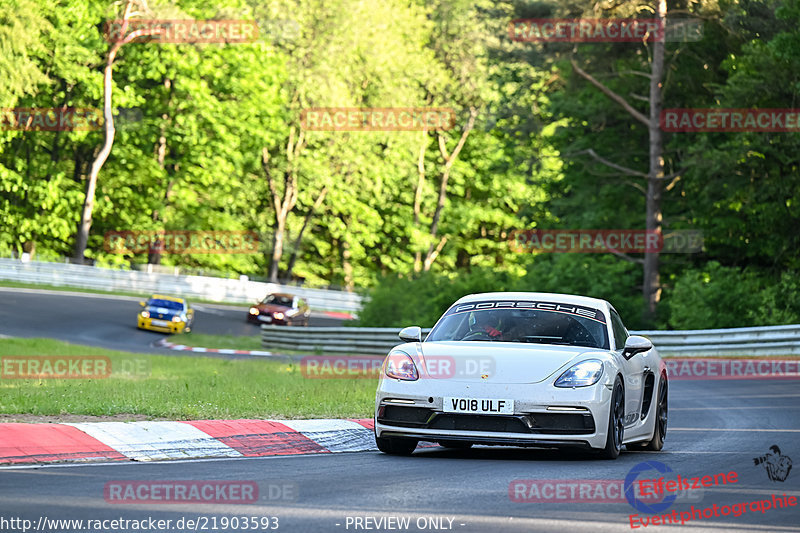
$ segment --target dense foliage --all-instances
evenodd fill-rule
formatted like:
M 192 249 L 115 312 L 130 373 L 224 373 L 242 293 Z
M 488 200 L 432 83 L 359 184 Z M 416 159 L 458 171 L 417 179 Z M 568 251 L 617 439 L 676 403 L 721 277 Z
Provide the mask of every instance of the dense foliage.
M 0 3 L 0 108 L 103 107 L 103 71 L 111 44 L 104 37 L 104 22 L 121 18 L 127 3 L 136 7 L 134 18 L 258 20 L 259 40 L 244 44 L 173 44 L 134 41 L 121 47 L 113 63 L 113 106 L 117 115 L 113 148 L 99 175 L 86 258 L 100 265 L 160 264 L 369 291 L 371 298 L 360 319 L 367 325 L 430 325 L 455 298 L 474 291 L 529 290 L 586 294 L 611 299 L 631 327 L 701 328 L 800 322 L 799 271 L 800 134 L 794 133 L 665 133 L 664 172 L 675 176 L 663 185 L 663 230 L 702 230 L 706 241 L 702 254 L 661 254 L 658 314 L 643 314 L 641 254 L 520 254 L 509 247 L 510 232 L 519 228 L 645 228 L 645 179 L 604 164 L 597 156 L 625 168 L 648 172 L 648 129 L 573 68 L 578 64 L 645 115 L 653 43 L 512 43 L 506 31 L 509 19 L 531 17 L 649 17 L 658 2 L 536 2 L 467 0 L 216 0 L 212 1 L 10 0 Z M 702 37 L 665 43 L 662 107 L 798 108 L 800 61 L 800 0 L 677 0 L 668 2 L 668 12 L 702 21 Z M 41 260 L 73 255 L 90 168 L 104 141 L 103 131 L 0 131 L 0 257 L 29 252 Z M 115 255 L 103 250 L 103 234 L 109 230 L 253 230 L 261 235 L 259 255 Z M 439 106 L 455 108 L 458 120 L 451 131 L 359 132 L 303 131 L 300 118 L 303 108 L 322 107 L 381 107 Z

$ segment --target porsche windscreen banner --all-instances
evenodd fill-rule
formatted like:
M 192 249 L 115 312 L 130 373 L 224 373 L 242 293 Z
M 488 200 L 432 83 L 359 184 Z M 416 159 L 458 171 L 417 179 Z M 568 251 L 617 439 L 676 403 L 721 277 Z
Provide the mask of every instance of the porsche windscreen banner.
M 539 310 L 556 312 L 591 319 L 604 324 L 606 323 L 604 314 L 599 310 L 592 308 L 578 305 L 553 302 L 525 301 L 512 300 L 504 301 L 492 301 L 472 302 L 454 305 L 444 315 L 448 316 L 470 311 L 488 310 L 495 309 L 516 309 Z

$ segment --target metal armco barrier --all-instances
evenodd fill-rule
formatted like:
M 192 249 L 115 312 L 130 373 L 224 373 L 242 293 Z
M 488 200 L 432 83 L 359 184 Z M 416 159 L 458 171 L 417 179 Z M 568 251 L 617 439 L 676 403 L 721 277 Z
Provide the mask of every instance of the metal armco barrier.
M 642 335 L 652 340 L 660 354 L 682 356 L 713 356 L 736 355 L 757 356 L 796 355 L 800 354 L 800 325 L 772 326 L 700 330 L 650 331 L 630 332 L 634 334 Z
M 689 357 L 720 356 L 734 355 L 753 356 L 800 355 L 800 325 L 779 326 L 702 330 L 664 331 L 633 331 L 629 333 L 647 337 L 652 341 L 661 355 Z M 272 350 L 286 349 L 310 352 L 385 355 L 393 347 L 403 342 L 397 336 L 400 328 L 326 327 L 287 327 L 262 325 L 262 346 Z M 423 329 L 423 339 L 431 329 Z
M 162 293 L 182 297 L 236 303 L 252 303 L 273 292 L 287 292 L 305 298 L 312 309 L 357 313 L 362 305 L 362 297 L 357 294 L 338 291 L 287 286 L 277 284 L 200 276 L 174 275 L 136 271 L 107 269 L 90 266 L 61 263 L 37 262 L 24 262 L 14 259 L 0 258 L 0 279 L 29 283 L 92 289 L 107 291 L 123 291 L 143 293 Z
M 262 345 L 267 346 L 272 350 L 286 349 L 320 353 L 335 353 L 385 355 L 393 347 L 404 342 L 398 338 L 399 328 L 338 327 L 291 327 L 267 325 L 262 325 Z M 427 334 L 431 328 L 423 329 L 423 339 Z

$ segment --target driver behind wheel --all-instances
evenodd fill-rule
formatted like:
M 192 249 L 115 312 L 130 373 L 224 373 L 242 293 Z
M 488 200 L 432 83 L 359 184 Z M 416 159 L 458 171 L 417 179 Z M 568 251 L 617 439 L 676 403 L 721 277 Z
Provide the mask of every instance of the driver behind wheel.
M 502 332 L 497 328 L 500 326 L 498 318 L 495 313 L 488 311 L 474 312 L 471 318 L 470 331 L 477 332 L 483 331 L 492 338 L 496 338 L 502 336 Z

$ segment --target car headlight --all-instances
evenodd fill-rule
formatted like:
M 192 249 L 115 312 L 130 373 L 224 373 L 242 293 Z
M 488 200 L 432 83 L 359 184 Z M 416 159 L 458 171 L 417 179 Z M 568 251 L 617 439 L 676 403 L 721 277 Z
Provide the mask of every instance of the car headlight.
M 273 315 L 275 319 L 280 320 L 284 318 L 284 313 L 280 312 L 277 312 Z
M 173 322 L 181 322 L 182 320 L 183 319 L 179 316 L 173 316 L 172 319 Z
M 149 318 L 150 315 L 148 311 L 142 311 L 141 314 L 141 316 L 145 318 Z
M 554 386 L 567 388 L 576 387 L 583 387 L 593 385 L 598 382 L 603 372 L 603 362 L 596 359 L 591 359 L 576 364 L 567 370 L 555 381 Z
M 249 310 L 249 314 L 253 315 L 257 315 L 259 314 L 259 310 L 255 307 L 251 307 Z
M 384 371 L 387 377 L 409 381 L 413 381 L 418 379 L 418 371 L 411 357 L 404 353 L 400 352 L 392 352 L 386 358 Z

